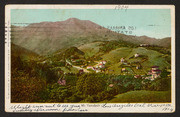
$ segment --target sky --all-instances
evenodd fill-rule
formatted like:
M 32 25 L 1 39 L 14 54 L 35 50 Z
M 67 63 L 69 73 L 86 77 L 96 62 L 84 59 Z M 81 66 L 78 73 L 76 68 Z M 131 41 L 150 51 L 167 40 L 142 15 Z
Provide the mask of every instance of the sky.
M 161 38 L 170 37 L 171 35 L 171 20 L 170 9 L 130 9 L 124 10 L 104 9 L 12 9 L 11 12 L 11 24 L 21 26 L 26 24 L 23 23 L 36 23 L 48 21 L 49 22 L 63 21 L 70 18 L 77 18 L 81 20 L 89 20 L 102 26 L 107 28 L 111 26 L 125 27 L 125 29 L 123 28 L 119 29 L 120 33 L 123 33 L 129 35 L 143 36 L 147 36 L 159 39 Z M 128 31 L 128 33 L 126 32 L 124 31 Z

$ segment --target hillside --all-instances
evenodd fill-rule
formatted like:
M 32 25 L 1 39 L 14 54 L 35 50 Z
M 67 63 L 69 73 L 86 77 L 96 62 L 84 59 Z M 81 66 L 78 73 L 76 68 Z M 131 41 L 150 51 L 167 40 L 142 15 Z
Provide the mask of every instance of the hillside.
M 112 74 L 120 75 L 127 74 L 131 74 L 133 75 L 138 74 L 143 75 L 148 73 L 152 66 L 158 66 L 161 70 L 165 69 L 170 68 L 170 63 L 171 59 L 170 54 L 164 53 L 162 53 L 155 49 L 157 47 L 142 47 L 134 46 L 130 43 L 124 44 L 124 42 L 114 43 L 114 41 L 108 41 L 110 42 L 105 41 L 101 41 L 97 42 L 98 41 L 82 45 L 77 48 L 78 47 L 72 47 L 65 49 L 61 49 L 50 55 L 46 56 L 44 60 L 49 61 L 50 65 L 54 64 L 53 65 L 54 68 L 59 67 L 65 72 L 68 72 L 77 73 L 77 69 L 83 69 L 86 71 L 87 66 L 91 66 L 95 67 L 98 63 L 99 62 L 104 60 L 107 62 L 106 67 L 106 71 L 104 71 L 105 73 Z M 122 64 L 121 59 L 122 57 L 126 60 L 125 64 Z M 128 72 L 127 73 L 120 71 L 124 68 L 128 70 Z M 139 57 L 135 57 L 133 56 L 138 53 L 140 55 Z M 162 52 L 165 49 L 166 51 L 166 48 L 162 48 L 161 47 Z M 69 71 L 66 69 L 63 67 L 68 67 Z M 71 66 L 69 66 L 64 63 L 72 65 Z M 135 68 L 140 65 L 140 68 Z M 74 66 L 73 68 L 72 66 L 73 64 Z
M 132 49 L 132 52 L 130 53 L 129 54 L 126 58 L 128 58 L 126 59 L 130 61 L 128 62 L 134 62 L 138 61 L 142 64 L 144 68 L 147 68 L 154 65 L 159 66 L 160 66 L 161 70 L 162 69 L 166 67 L 170 67 L 170 65 L 166 60 L 166 59 L 162 57 L 163 55 L 163 54 L 153 50 L 149 50 L 145 48 L 141 47 L 136 48 Z M 137 53 L 141 55 L 146 56 L 147 56 L 147 61 L 146 59 L 143 63 L 142 60 L 143 62 L 143 58 L 139 57 L 140 58 L 136 58 L 128 59 L 131 57 L 135 55 Z
M 85 53 L 85 56 L 86 58 L 94 56 L 98 54 L 99 54 L 99 50 L 102 46 L 100 45 L 104 42 L 94 42 L 92 43 L 84 44 L 78 47 L 78 49 L 79 49 Z
M 84 55 L 85 53 L 76 47 L 72 47 L 65 49 L 61 49 L 52 54 L 45 56 L 45 58 L 57 61 L 62 60 L 64 60 L 70 58 L 84 58 Z
M 15 57 L 19 57 L 18 56 L 22 58 L 23 59 L 35 58 L 39 56 L 38 54 L 32 51 L 31 51 L 19 46 L 12 43 L 11 44 L 11 56 Z
M 112 40 L 110 41 L 96 41 L 85 44 L 85 43 L 78 47 L 72 46 L 68 48 L 60 49 L 51 54 L 43 56 L 38 56 L 37 54 L 22 47 L 12 44 L 11 65 L 11 78 L 12 85 L 11 90 L 12 98 L 11 96 L 12 102 L 45 102 L 50 103 L 54 102 L 61 103 L 95 103 L 99 102 L 112 103 L 124 103 L 128 102 L 130 103 L 159 102 L 171 102 L 170 87 L 170 64 L 171 58 L 170 49 L 157 46 L 139 47 L 138 45 L 122 41 Z M 148 71 L 156 64 L 162 72 L 161 76 L 154 80 L 149 79 Z M 143 77 L 141 78 L 134 78 L 138 75 Z M 126 59 L 122 64 L 121 58 Z M 139 56 L 135 57 L 138 52 Z M 65 80 L 65 84 L 61 83 Z M 135 68 L 140 65 L 140 68 Z M 125 71 L 121 70 L 125 68 Z
M 145 48 L 141 47 L 135 48 L 123 47 L 121 48 L 120 48 L 113 50 L 108 53 L 107 53 L 102 56 L 103 60 L 109 61 L 111 64 L 109 65 L 109 69 L 113 70 L 115 74 L 120 74 L 121 68 L 125 67 L 125 68 L 129 69 L 130 73 L 132 71 L 135 73 L 140 74 L 144 74 L 148 72 L 150 70 L 151 66 L 155 65 L 160 66 L 160 69 L 169 68 L 170 68 L 170 64 L 167 62 L 166 58 L 165 58 L 161 56 L 165 55 L 153 50 L 149 50 Z M 128 63 L 132 63 L 133 64 L 126 65 L 122 65 L 122 63 L 120 61 L 121 58 L 125 58 L 125 61 L 126 59 Z M 143 57 L 131 58 L 129 57 L 133 57 L 136 53 L 138 53 Z M 141 67 L 141 69 L 137 69 L 134 67 L 132 67 L 137 65 L 140 65 Z
M 110 103 L 130 103 L 128 102 L 134 103 L 132 102 L 139 103 L 154 102 L 170 102 L 171 100 L 171 95 L 170 91 L 145 91 L 141 90 L 143 91 L 132 91 L 125 93 L 117 95 L 111 100 L 107 102 Z
M 96 41 L 120 40 L 121 40 L 137 44 L 144 43 L 150 44 L 153 45 L 159 45 L 159 44 L 165 47 L 169 47 L 170 43 L 169 43 L 171 39 L 169 38 L 161 40 L 161 41 L 157 39 L 144 36 L 139 37 L 135 36 L 129 36 L 122 34 L 113 32 L 108 30 L 109 29 L 104 28 L 99 25 L 92 22 L 88 20 L 80 20 L 75 18 L 71 18 L 64 21 L 52 22 L 46 22 L 34 23 L 27 26 L 23 27 L 12 26 L 12 42 L 25 48 L 35 52 L 39 54 L 50 54 L 60 49 L 68 48 L 72 46 L 74 46 L 78 47 L 84 44 L 90 43 Z

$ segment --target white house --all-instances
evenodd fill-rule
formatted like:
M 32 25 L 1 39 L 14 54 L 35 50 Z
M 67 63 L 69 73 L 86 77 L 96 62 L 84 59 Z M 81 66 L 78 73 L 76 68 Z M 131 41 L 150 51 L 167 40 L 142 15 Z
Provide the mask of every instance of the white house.
M 106 61 L 102 61 L 102 64 L 106 65 L 104 64 L 108 63 Z
M 139 57 L 139 54 L 137 53 L 133 56 L 135 57 Z
M 141 67 L 137 65 L 136 68 L 136 69 L 140 69 Z
M 121 70 L 122 72 L 126 71 L 126 68 L 122 68 Z
M 120 63 L 123 63 L 125 62 L 125 59 L 123 58 L 122 57 L 120 61 L 122 62 Z
M 141 48 L 142 47 L 150 46 L 148 44 L 140 44 Z
M 97 68 L 96 73 L 100 72 L 102 71 L 98 69 Z
M 41 62 L 44 64 L 47 62 L 45 61 Z
M 104 61 L 100 61 L 99 64 L 104 64 L 104 65 L 108 62 Z
M 101 68 L 105 68 L 105 65 L 103 64 L 99 64 L 98 67 Z
M 87 66 L 87 69 L 93 69 L 93 67 L 91 66 Z

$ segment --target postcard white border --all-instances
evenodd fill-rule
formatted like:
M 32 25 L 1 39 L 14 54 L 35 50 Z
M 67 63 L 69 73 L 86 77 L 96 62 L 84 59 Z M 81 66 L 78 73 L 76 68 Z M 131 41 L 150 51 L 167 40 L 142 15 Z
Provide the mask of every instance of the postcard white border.
M 98 105 L 98 107 L 88 107 L 87 105 L 93 104 L 93 103 L 41 103 L 11 103 L 10 99 L 11 91 L 11 87 L 10 89 L 11 83 L 10 81 L 11 77 L 11 66 L 10 68 L 11 62 L 11 47 L 10 43 L 11 43 L 10 31 L 11 29 L 9 27 L 11 23 L 10 13 L 11 9 L 115 9 L 118 5 L 122 5 L 124 4 L 112 5 L 61 5 L 32 5 L 21 5 L 15 4 L 17 5 L 6 5 L 5 8 L 5 26 L 7 26 L 6 30 L 7 30 L 5 38 L 5 111 L 8 112 L 19 112 L 16 110 L 14 110 L 15 107 L 24 108 L 29 105 L 32 107 L 35 106 L 43 106 L 42 110 L 47 108 L 44 106 L 52 106 L 51 110 L 45 110 L 37 111 L 35 110 L 36 109 L 20 111 L 23 112 L 63 112 L 63 105 L 68 105 L 70 106 L 75 105 L 80 105 L 82 110 L 84 109 L 84 111 L 74 110 L 67 112 L 84 113 L 128 113 L 170 113 L 175 112 L 175 6 L 173 5 L 125 5 L 128 6 L 128 9 L 170 9 L 171 11 L 171 52 L 171 71 L 172 76 L 171 81 L 171 98 L 172 102 L 170 103 L 144 103 L 145 107 L 135 107 L 135 105 L 142 105 L 142 103 L 131 103 L 129 104 L 133 106 L 129 108 L 127 103 L 109 103 L 105 106 L 112 106 L 116 104 L 120 106 L 124 106 L 124 107 L 120 109 L 119 107 L 103 108 L 104 104 L 102 103 L 94 103 L 95 104 L 93 105 Z M 149 107 L 146 105 L 151 104 L 155 106 L 153 107 Z M 85 111 L 86 108 L 89 111 Z M 154 107 L 157 105 L 159 107 Z M 56 109 L 54 108 L 58 109 L 60 110 L 54 110 Z M 163 109 L 166 108 L 168 109 Z

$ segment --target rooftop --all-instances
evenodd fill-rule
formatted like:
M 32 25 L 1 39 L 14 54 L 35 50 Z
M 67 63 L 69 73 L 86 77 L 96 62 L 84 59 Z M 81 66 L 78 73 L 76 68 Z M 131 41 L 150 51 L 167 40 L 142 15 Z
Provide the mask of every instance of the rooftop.
M 153 66 L 150 68 L 159 68 L 159 66 Z
M 151 70 L 154 71 L 162 71 L 160 70 Z

